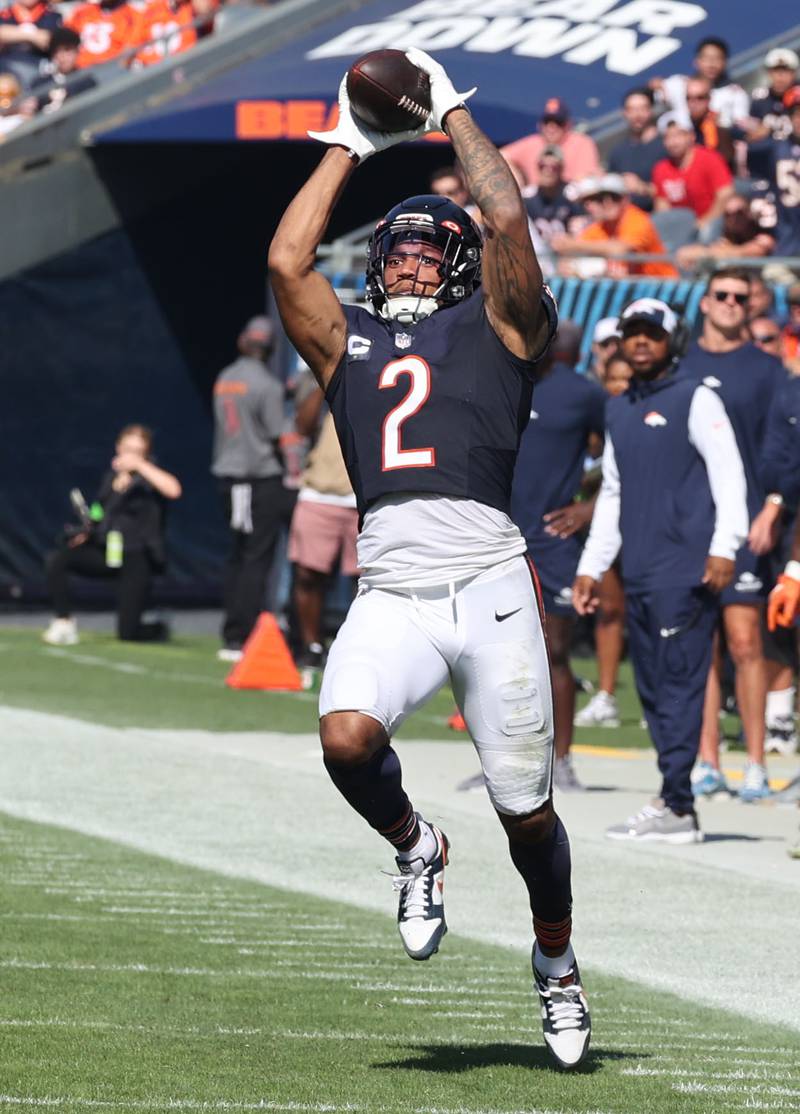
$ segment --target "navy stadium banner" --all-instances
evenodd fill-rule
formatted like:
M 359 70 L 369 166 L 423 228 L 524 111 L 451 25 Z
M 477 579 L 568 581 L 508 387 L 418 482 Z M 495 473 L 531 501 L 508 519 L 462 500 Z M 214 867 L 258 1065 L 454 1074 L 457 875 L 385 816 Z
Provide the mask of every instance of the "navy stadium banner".
M 706 35 L 723 35 L 734 55 L 787 30 L 794 21 L 786 4 L 731 4 L 729 0 L 706 0 L 702 5 L 678 0 L 424 0 L 413 5 L 395 0 L 376 0 L 316 28 L 275 53 L 243 63 L 225 75 L 147 115 L 98 136 L 98 142 L 138 142 L 306 140 L 306 130 L 333 126 L 338 83 L 349 62 L 370 49 L 417 46 L 441 59 L 459 89 L 479 87 L 470 105 L 479 123 L 498 144 L 534 131 L 543 101 L 554 95 L 563 96 L 577 119 L 592 120 L 618 107 L 623 92 L 656 76 L 689 70 L 696 43 Z

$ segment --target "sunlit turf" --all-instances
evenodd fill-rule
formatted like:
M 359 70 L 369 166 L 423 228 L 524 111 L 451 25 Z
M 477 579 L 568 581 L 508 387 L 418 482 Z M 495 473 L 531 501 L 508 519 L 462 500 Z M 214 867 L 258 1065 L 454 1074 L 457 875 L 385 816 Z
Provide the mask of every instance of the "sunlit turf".
M 544 1051 L 524 953 L 447 937 L 438 957 L 417 965 L 403 955 L 392 917 L 215 875 L 63 830 L 0 817 L 0 983 L 0 1108 L 52 1108 L 67 1114 L 89 1110 L 242 1110 L 472 1114 L 539 1111 L 677 1114 L 796 1109 L 800 1091 L 800 1043 L 793 1034 L 585 971 L 596 1029 L 590 1056 L 583 1070 L 568 1076 L 553 1070 Z
M 48 647 L 42 643 L 38 631 L 6 626 L 0 627 L 0 704 L 66 715 L 106 725 L 239 731 L 316 732 L 318 675 L 311 691 L 299 693 L 250 692 L 229 690 L 223 682 L 231 666 L 216 661 L 217 639 L 210 636 L 183 636 L 165 644 L 120 643 L 111 635 L 83 632 L 78 647 Z M 575 729 L 576 743 L 620 747 L 649 747 L 648 733 L 639 726 L 640 710 L 628 661 L 622 663 L 617 694 L 622 723 L 619 729 L 595 728 Z M 446 726 L 454 704 L 449 688 L 444 688 L 401 728 L 401 738 L 462 739 Z M 582 657 L 572 662 L 577 675 L 597 683 L 596 660 Z M 724 725 L 726 735 L 735 743 L 739 721 L 729 716 Z M 589 698 L 579 692 L 578 707 Z

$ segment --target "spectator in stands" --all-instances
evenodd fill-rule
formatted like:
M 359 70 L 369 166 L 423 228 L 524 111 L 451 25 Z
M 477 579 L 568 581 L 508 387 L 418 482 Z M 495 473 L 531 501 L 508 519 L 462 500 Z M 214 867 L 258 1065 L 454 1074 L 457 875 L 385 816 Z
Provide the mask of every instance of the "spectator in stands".
M 539 181 L 539 161 L 545 147 L 559 147 L 563 155 L 563 180 L 570 182 L 600 173 L 600 162 L 596 144 L 592 138 L 571 128 L 569 110 L 561 98 L 553 97 L 546 101 L 539 123 L 539 132 L 516 141 L 502 148 L 501 152 L 507 160 L 518 165 L 530 185 L 537 185 Z
M 797 82 L 800 59 L 795 51 L 785 48 L 777 48 L 768 52 L 764 60 L 769 86 L 756 88 L 751 95 L 750 116 L 757 126 L 755 130 L 751 130 L 747 136 L 751 139 L 764 138 L 770 135 L 777 139 L 787 138 L 791 131 L 791 125 L 785 101 L 786 95 Z
M 163 623 L 142 623 L 142 616 L 153 575 L 163 570 L 165 563 L 164 525 L 166 502 L 180 498 L 181 486 L 176 477 L 155 464 L 152 458 L 152 432 L 143 425 L 128 425 L 118 435 L 110 469 L 103 480 L 96 500 L 78 531 L 69 533 L 63 544 L 46 558 L 47 580 L 56 616 L 43 634 L 44 641 L 57 645 L 75 645 L 79 640 L 76 621 L 72 613 L 69 574 L 117 580 L 119 588 L 117 635 L 122 640 L 162 640 L 168 633 Z
M 321 668 L 324 663 L 322 620 L 326 583 L 338 566 L 344 576 L 354 578 L 358 572 L 356 549 L 358 522 L 355 497 L 347 473 L 335 429 L 332 415 L 325 404 L 323 392 L 310 371 L 306 370 L 296 389 L 296 426 L 299 433 L 315 441 L 309 455 L 291 525 L 288 556 L 294 565 L 294 605 L 303 647 L 297 658 L 299 667 Z
M 652 210 L 655 190 L 651 180 L 653 168 L 658 161 L 667 155 L 655 120 L 653 91 L 645 87 L 630 90 L 623 99 L 623 114 L 628 126 L 628 134 L 610 149 L 608 157 L 608 168 L 610 172 L 621 174 L 633 204 L 647 212 Z
M 733 138 L 730 130 L 719 123 L 718 114 L 711 109 L 711 83 L 704 77 L 690 77 L 686 85 L 686 98 L 689 118 L 693 127 L 696 143 L 708 149 L 717 151 L 731 170 L 733 171 L 735 159 Z
M 543 244 L 549 250 L 553 236 L 566 233 L 575 234 L 586 221 L 584 210 L 569 194 L 565 188 L 566 184 L 563 176 L 564 162 L 563 153 L 559 147 L 549 146 L 543 149 L 537 165 L 539 176 L 538 184 L 522 190 L 528 215 L 535 227 Z
M 791 127 L 790 134 L 784 138 L 769 137 L 751 143 L 748 148 L 748 165 L 752 175 L 767 179 L 774 197 L 777 214 L 776 239 L 775 253 L 779 256 L 800 256 L 800 86 L 794 86 L 786 95 L 785 99 Z
M 697 238 L 706 244 L 718 236 L 724 206 L 734 192 L 731 171 L 717 152 L 697 146 L 689 117 L 672 112 L 664 115 L 659 122 L 668 156 L 656 164 L 653 171 L 653 180 L 656 192 L 655 207 L 657 211 L 673 209 L 690 209 L 695 215 L 694 225 Z
M 195 45 L 199 39 L 213 30 L 217 0 L 150 0 L 143 10 L 145 45 L 132 62 L 133 69 L 155 64 L 170 56 L 186 51 Z M 195 25 L 197 19 L 204 19 L 203 23 Z
M 99 0 L 99 2 L 81 4 L 72 10 L 66 24 L 80 35 L 81 41 L 77 64 L 80 69 L 111 60 L 127 50 L 143 43 L 146 37 L 145 22 L 142 11 L 126 0 Z
M 457 166 L 445 166 L 434 171 L 430 178 L 429 185 L 430 193 L 447 198 L 464 209 L 469 203 L 469 195 L 462 176 Z
M 723 223 L 720 237 L 707 245 L 695 244 L 685 245 L 676 252 L 676 261 L 681 271 L 693 271 L 704 261 L 712 261 L 721 259 L 756 258 L 769 255 L 774 250 L 775 242 L 774 236 L 763 230 L 753 212 L 748 198 L 739 194 L 735 194 L 726 201 L 723 211 Z
M 58 11 L 51 7 L 48 0 L 19 0 L 0 11 L 0 70 L 14 74 L 24 90 L 30 87 L 47 58 L 52 32 L 62 24 L 62 18 Z
M 596 179 L 590 179 L 579 186 L 579 196 L 593 222 L 576 236 L 561 234 L 551 238 L 552 249 L 561 255 L 578 256 L 596 256 L 605 262 L 601 272 L 610 276 L 619 277 L 635 274 L 675 276 L 677 271 L 668 263 L 624 261 L 613 257 L 625 254 L 665 254 L 664 246 L 649 216 L 628 200 L 621 175 L 609 174 Z
M 71 27 L 60 27 L 53 32 L 51 37 L 49 73 L 43 74 L 33 82 L 31 91 L 35 98 L 36 111 L 53 112 L 60 108 L 65 100 L 97 86 L 97 78 L 90 72 L 78 72 L 77 62 L 80 45 L 80 36 Z
M 217 656 L 222 661 L 239 661 L 242 649 L 263 607 L 268 574 L 283 521 L 285 499 L 279 443 L 284 424 L 284 385 L 271 371 L 267 362 L 274 345 L 274 327 L 269 319 L 260 315 L 248 321 L 238 339 L 239 358 L 220 373 L 214 385 L 214 411 L 215 429 L 212 472 L 218 480 L 232 539 L 224 590 L 223 646 Z
M 728 78 L 727 69 L 730 50 L 727 43 L 722 38 L 706 37 L 697 45 L 694 63 L 695 73 L 711 83 L 711 109 L 717 113 L 720 125 L 728 128 L 742 124 L 749 116 L 749 98 L 743 89 Z M 675 74 L 665 79 L 655 78 L 649 84 L 664 101 L 669 109 L 685 115 L 687 111 L 686 86 L 689 79 L 685 75 Z
M 747 317 L 748 321 L 764 316 L 768 317 L 772 315 L 774 308 L 774 294 L 772 288 L 758 271 L 750 270 L 750 293 L 747 308 Z
M 28 119 L 34 110 L 32 105 L 27 106 L 29 110 L 25 112 L 26 102 L 20 99 L 22 91 L 20 83 L 15 75 L 11 73 L 0 73 L 0 143 L 8 135 Z

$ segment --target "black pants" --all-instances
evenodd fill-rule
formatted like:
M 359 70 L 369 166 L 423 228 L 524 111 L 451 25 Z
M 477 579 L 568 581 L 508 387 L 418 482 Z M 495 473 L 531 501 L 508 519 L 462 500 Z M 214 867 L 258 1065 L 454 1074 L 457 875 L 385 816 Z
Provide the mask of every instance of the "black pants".
M 220 485 L 226 517 L 231 529 L 231 548 L 228 558 L 225 578 L 223 603 L 225 612 L 222 631 L 225 646 L 241 647 L 249 635 L 263 607 L 268 575 L 284 515 L 285 491 L 281 477 L 247 481 L 221 478 Z
M 150 626 L 141 624 L 141 614 L 144 609 L 152 577 L 152 563 L 144 551 L 125 551 L 121 569 L 108 568 L 105 562 L 105 548 L 88 542 L 73 548 L 65 546 L 49 554 L 45 562 L 48 585 L 57 618 L 69 617 L 71 613 L 69 574 L 74 573 L 82 576 L 118 580 L 117 635 L 122 640 L 138 640 L 149 639 L 157 636 Z

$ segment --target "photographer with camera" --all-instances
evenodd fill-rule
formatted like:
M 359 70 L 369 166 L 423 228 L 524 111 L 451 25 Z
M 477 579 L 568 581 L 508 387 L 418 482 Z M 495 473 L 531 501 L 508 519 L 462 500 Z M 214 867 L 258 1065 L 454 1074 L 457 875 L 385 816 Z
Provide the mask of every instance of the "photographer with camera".
M 149 429 L 139 424 L 126 426 L 118 436 L 110 469 L 103 478 L 96 501 L 87 509 L 79 492 L 73 492 L 73 501 L 81 520 L 79 530 L 67 529 L 63 543 L 46 558 L 47 580 L 56 615 L 43 634 L 44 641 L 54 645 L 75 645 L 78 641 L 77 625 L 71 609 L 69 574 L 118 580 L 119 589 L 117 631 L 119 639 L 128 641 L 159 640 L 167 636 L 164 623 L 142 624 L 141 617 L 153 575 L 163 570 L 166 564 L 164 538 L 166 501 L 181 497 L 181 485 L 175 476 L 155 464 L 151 458 L 153 436 Z

